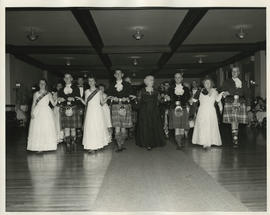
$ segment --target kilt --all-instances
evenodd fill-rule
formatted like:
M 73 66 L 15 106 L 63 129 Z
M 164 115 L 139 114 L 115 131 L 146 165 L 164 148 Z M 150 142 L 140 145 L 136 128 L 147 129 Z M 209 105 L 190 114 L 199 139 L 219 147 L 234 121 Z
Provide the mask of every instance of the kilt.
M 189 114 L 186 108 L 183 108 L 183 115 L 181 116 L 176 116 L 175 114 L 175 110 L 176 109 L 172 108 L 170 109 L 169 110 L 169 115 L 168 113 L 169 119 L 169 129 L 177 129 L 175 128 L 184 129 L 189 129 Z
M 71 116 L 66 116 L 65 112 L 65 108 L 61 107 L 60 109 L 60 113 L 61 127 L 62 129 L 69 128 L 81 128 L 82 126 L 82 122 L 83 116 L 81 111 L 79 107 L 73 107 L 73 115 Z
M 112 104 L 111 110 L 112 114 L 112 126 L 114 127 L 129 128 L 133 127 L 132 116 L 132 109 L 130 104 Z M 126 110 L 126 115 L 124 116 L 120 115 L 119 112 L 121 106 L 123 106 Z
M 248 123 L 248 119 L 247 108 L 245 103 L 240 103 L 240 107 L 236 109 L 234 108 L 232 103 L 225 103 L 224 107 L 223 118 L 223 122 L 226 123 L 230 123 L 235 122 L 243 124 L 247 124 Z

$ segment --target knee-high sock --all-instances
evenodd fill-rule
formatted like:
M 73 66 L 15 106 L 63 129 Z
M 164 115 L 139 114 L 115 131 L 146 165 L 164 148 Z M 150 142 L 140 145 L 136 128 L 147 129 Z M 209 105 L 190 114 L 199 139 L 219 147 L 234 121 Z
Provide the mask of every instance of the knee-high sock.
M 177 144 L 177 146 L 181 147 L 182 145 L 182 141 L 183 135 L 177 134 L 175 136 L 175 140 Z
M 117 145 L 120 149 L 121 147 L 121 142 L 122 136 L 120 132 L 115 134 L 115 139 L 117 143 Z
M 127 138 L 128 137 L 127 132 L 121 132 L 121 144 L 122 146 L 125 142 L 125 141 Z
M 232 130 L 233 144 L 237 145 L 238 143 L 238 129 L 232 129 Z

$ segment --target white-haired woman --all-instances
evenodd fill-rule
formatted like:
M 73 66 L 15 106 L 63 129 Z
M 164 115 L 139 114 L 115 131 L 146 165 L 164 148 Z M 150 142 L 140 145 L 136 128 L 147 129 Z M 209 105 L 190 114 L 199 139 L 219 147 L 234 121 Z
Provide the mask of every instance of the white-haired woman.
M 151 150 L 152 148 L 165 145 L 164 130 L 163 132 L 161 117 L 158 105 L 159 97 L 158 91 L 154 89 L 154 77 L 149 75 L 150 76 L 146 76 L 144 80 L 145 86 L 141 91 L 138 100 L 139 104 L 139 108 L 138 123 L 136 137 L 136 143 L 138 146 L 147 148 L 147 150 Z

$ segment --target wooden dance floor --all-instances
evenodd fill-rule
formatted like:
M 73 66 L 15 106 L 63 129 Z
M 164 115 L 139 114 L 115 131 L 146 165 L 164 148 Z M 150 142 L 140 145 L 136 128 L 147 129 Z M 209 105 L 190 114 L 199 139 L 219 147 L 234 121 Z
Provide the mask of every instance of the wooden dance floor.
M 176 151 L 172 141 L 167 141 L 167 146 L 149 151 L 136 146 L 132 138 L 127 143 L 127 150 L 119 154 L 114 152 L 112 146 L 105 150 L 94 155 L 88 154 L 79 146 L 76 151 L 68 153 L 64 144 L 60 144 L 57 151 L 39 154 L 27 152 L 26 147 L 27 130 L 20 129 L 7 133 L 6 196 L 6 211 L 13 211 L 266 211 L 266 139 L 265 134 L 262 130 L 246 128 L 241 133 L 243 143 L 240 148 L 235 150 L 229 144 L 229 132 L 222 135 L 224 147 L 214 147 L 207 151 L 197 146 L 193 146 L 186 142 L 186 148 L 182 151 Z

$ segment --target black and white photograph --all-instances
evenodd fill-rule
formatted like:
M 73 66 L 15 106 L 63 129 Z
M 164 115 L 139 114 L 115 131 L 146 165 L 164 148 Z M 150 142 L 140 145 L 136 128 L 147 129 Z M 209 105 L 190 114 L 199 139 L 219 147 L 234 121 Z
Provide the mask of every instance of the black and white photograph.
M 267 94 L 267 24 L 268 9 L 265 1 L 258 1 L 258 5 L 232 4 L 211 5 L 207 4 L 177 3 L 159 1 L 149 4 L 145 1 L 85 1 L 81 5 L 75 1 L 51 2 L 51 6 L 29 2 L 25 4 L 5 1 L 3 21 L 2 48 L 4 62 L 1 76 L 3 83 L 3 125 L 3 176 L 4 212 L 103 212 L 107 214 L 114 212 L 125 214 L 129 212 L 175 213 L 188 212 L 234 212 L 267 213 Z

